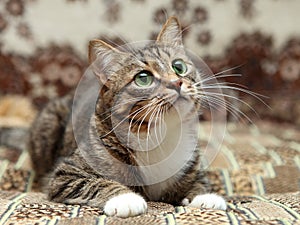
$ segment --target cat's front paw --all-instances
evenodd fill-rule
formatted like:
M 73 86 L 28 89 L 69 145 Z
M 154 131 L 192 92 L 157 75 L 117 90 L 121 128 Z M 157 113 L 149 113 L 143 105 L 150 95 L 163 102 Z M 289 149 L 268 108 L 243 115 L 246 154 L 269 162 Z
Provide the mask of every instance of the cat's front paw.
M 227 208 L 225 200 L 220 196 L 215 194 L 204 194 L 202 195 L 198 195 L 190 202 L 189 203 L 188 199 L 184 199 L 182 202 L 183 205 L 198 208 L 207 208 L 225 210 Z
M 134 193 L 125 193 L 127 194 L 122 194 L 118 196 L 112 198 L 107 201 L 104 207 L 104 211 L 106 215 L 112 216 L 117 215 L 115 216 L 122 217 L 126 217 L 137 216 L 137 215 L 145 213 L 147 209 L 147 204 L 145 200 L 139 195 Z

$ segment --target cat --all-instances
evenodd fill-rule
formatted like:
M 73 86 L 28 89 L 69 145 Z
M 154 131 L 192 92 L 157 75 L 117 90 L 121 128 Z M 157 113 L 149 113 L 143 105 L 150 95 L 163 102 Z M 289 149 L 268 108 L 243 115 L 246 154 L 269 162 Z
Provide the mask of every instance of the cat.
M 97 97 L 95 110 L 89 121 L 79 122 L 79 127 L 84 127 L 88 123 L 88 131 L 79 128 L 81 135 L 87 134 L 87 143 L 80 147 L 75 140 L 75 132 L 72 121 L 72 109 L 74 92 L 62 98 L 50 102 L 41 112 L 34 122 L 30 131 L 29 150 L 37 178 L 48 177 L 46 186 L 48 198 L 52 201 L 70 204 L 87 205 L 102 208 L 107 216 L 127 217 L 139 215 L 147 212 L 147 201 L 160 201 L 176 205 L 182 205 L 203 208 L 226 210 L 226 203 L 223 197 L 210 192 L 210 186 L 205 171 L 202 167 L 200 150 L 197 141 L 198 135 L 199 113 L 201 105 L 201 98 L 199 94 L 200 75 L 183 48 L 181 28 L 177 17 L 170 17 L 163 26 L 155 42 L 138 48 L 115 48 L 102 40 L 91 40 L 89 47 L 89 58 L 92 66 L 101 70 L 93 69 L 94 73 L 101 88 Z

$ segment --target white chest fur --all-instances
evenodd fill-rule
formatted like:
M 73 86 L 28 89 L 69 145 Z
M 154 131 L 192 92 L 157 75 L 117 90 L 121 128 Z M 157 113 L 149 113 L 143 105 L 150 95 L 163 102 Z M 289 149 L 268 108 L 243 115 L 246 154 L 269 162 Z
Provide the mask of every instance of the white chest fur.
M 198 135 L 198 118 L 194 118 L 184 121 L 182 121 L 176 113 L 171 113 L 165 118 L 165 122 L 162 131 L 155 131 L 153 127 L 151 134 L 153 139 L 160 140 L 156 147 L 148 151 L 141 151 L 137 152 L 137 159 L 145 182 L 147 195 L 152 200 L 159 200 L 164 191 L 172 187 L 175 182 L 182 176 L 184 170 L 193 156 L 193 154 L 197 145 Z M 157 138 L 157 133 L 163 133 L 163 138 Z

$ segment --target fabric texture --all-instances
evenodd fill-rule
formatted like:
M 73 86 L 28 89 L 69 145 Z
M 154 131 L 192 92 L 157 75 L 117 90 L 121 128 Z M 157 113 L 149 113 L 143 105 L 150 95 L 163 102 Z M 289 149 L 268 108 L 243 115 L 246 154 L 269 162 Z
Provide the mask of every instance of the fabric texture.
M 278 124 L 274 122 L 258 121 L 253 125 L 238 125 L 234 123 L 227 123 L 228 132 L 225 136 L 219 153 L 209 167 L 208 172 L 213 188 L 213 192 L 218 193 L 226 197 L 228 209 L 224 211 L 207 209 L 197 209 L 188 207 L 174 206 L 159 202 L 149 202 L 147 214 L 125 219 L 114 217 L 106 217 L 100 209 L 86 206 L 58 204 L 48 201 L 45 195 L 33 184 L 34 172 L 30 166 L 30 159 L 27 150 L 22 148 L 27 132 L 28 127 L 14 124 L 1 128 L 0 133 L 10 134 L 11 140 L 4 139 L 6 144 L 0 147 L 0 224 L 117 224 L 202 224 L 300 224 L 300 130 L 296 127 L 289 124 Z M 211 127 L 211 122 L 202 122 L 200 130 L 200 140 L 201 146 L 206 146 L 209 141 L 209 136 L 204 136 Z M 34 114 L 34 108 L 26 108 Z M 5 121 L 5 116 L 1 117 Z

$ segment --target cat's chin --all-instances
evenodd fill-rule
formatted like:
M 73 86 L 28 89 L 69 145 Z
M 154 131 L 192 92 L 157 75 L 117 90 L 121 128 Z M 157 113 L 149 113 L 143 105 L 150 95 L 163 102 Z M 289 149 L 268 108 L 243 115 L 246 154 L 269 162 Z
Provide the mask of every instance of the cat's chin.
M 169 111 L 170 114 L 176 113 L 177 114 L 183 119 L 187 119 L 187 117 L 196 116 L 197 118 L 197 110 L 194 101 L 187 97 L 181 96 L 179 96 L 176 101 L 172 104 L 172 106 Z M 194 115 L 193 113 L 194 111 Z

